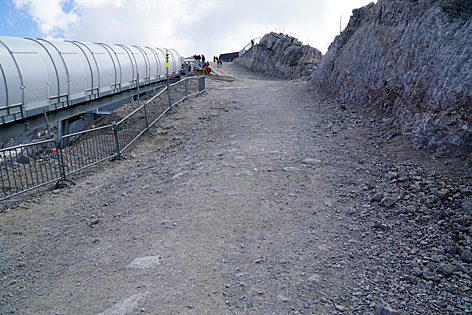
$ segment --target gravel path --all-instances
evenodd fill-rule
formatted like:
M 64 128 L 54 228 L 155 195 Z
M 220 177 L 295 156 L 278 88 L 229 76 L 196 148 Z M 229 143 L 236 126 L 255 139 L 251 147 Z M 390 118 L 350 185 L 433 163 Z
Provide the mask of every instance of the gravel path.
M 102 164 L 75 178 L 78 185 L 62 190 L 42 190 L 5 203 L 0 218 L 0 313 L 39 314 L 463 314 L 472 313 L 471 286 L 471 180 L 456 167 L 460 161 L 441 161 L 411 149 L 406 140 L 360 110 L 325 99 L 312 91 L 306 82 L 272 80 L 255 74 L 236 64 L 225 64 L 223 69 L 216 69 L 225 76 L 207 78 L 207 93 L 179 106 L 178 112 L 167 116 L 153 130 L 156 135 L 147 135 L 125 155 L 126 160 Z

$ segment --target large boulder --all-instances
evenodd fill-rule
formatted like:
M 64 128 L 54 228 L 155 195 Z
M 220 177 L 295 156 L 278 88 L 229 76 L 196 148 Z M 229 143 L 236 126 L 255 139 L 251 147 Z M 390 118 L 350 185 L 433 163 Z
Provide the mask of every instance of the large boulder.
M 458 156 L 472 152 L 472 0 L 379 0 L 376 4 L 372 3 L 362 8 L 354 10 L 347 27 L 332 43 L 317 70 L 312 77 L 313 82 L 322 90 L 340 100 L 355 104 L 372 106 L 380 110 L 387 118 L 391 118 L 412 140 L 416 147 L 452 156 Z
M 258 45 L 257 44 L 236 61 L 255 71 L 263 74 L 269 76 L 282 79 L 292 79 L 307 78 L 311 75 L 322 56 L 321 52 L 315 48 L 303 44 L 295 38 L 282 34 L 272 32 L 263 36 Z

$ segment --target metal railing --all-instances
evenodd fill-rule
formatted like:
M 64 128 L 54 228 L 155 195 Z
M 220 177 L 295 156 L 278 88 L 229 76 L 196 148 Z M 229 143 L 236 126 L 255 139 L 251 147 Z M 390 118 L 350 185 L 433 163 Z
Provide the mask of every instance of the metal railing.
M 191 96 L 201 94 L 205 89 L 205 79 L 202 75 L 197 77 L 188 77 L 163 89 L 117 123 L 62 136 L 59 141 L 49 140 L 8 148 L 0 150 L 0 201 L 43 186 L 54 182 L 58 185 L 65 184 L 69 176 L 86 168 L 106 160 L 112 160 L 121 158 L 124 151 L 174 106 Z
M 1 181 L 0 192 L 0 200 L 2 200 L 19 194 L 61 179 L 60 159 L 55 140 L 50 140 L 3 149 L 0 152 L 0 177 Z
M 261 37 L 257 37 L 259 38 L 252 39 L 239 53 L 239 57 L 243 56 L 247 51 L 253 47 L 253 46 L 258 45 L 259 41 L 260 41 Z

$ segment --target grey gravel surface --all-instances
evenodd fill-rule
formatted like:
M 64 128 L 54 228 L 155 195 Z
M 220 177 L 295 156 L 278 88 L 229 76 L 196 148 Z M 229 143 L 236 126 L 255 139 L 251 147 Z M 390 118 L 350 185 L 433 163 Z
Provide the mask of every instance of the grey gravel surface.
M 167 116 L 127 153 L 124 160 L 91 168 L 75 178 L 77 185 L 61 190 L 44 189 L 1 204 L 0 230 L 0 313 L 34 314 L 472 314 L 471 286 L 471 237 L 472 187 L 470 179 L 455 167 L 457 161 L 436 159 L 409 147 L 408 140 L 385 127 L 362 110 L 320 97 L 305 81 L 279 81 L 257 75 L 236 64 L 225 64 L 223 69 L 216 69 L 225 76 L 207 78 L 207 93 L 178 106 L 178 112 Z

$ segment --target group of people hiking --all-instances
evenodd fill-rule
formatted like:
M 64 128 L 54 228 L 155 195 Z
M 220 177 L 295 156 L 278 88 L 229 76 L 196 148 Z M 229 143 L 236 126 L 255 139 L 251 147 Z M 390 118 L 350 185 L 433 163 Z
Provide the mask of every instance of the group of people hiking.
M 205 61 L 205 57 L 202 53 L 202 55 L 194 55 L 193 58 L 197 61 L 198 67 L 203 73 L 204 74 L 210 74 L 212 70 L 211 66 L 210 68 L 209 62 L 207 62 Z
M 220 67 L 222 67 L 222 61 L 218 59 L 220 58 L 216 57 L 218 56 L 214 56 L 213 59 L 214 62 L 217 62 L 217 66 Z
M 210 74 L 212 71 L 212 67 L 211 69 L 210 65 L 208 61 L 207 62 L 204 55 L 198 55 L 197 54 L 193 55 L 193 57 L 197 62 L 198 68 L 201 69 L 204 74 Z M 213 62 L 215 62 L 217 63 L 217 67 L 222 67 L 222 60 L 221 60 L 216 56 L 213 57 Z

